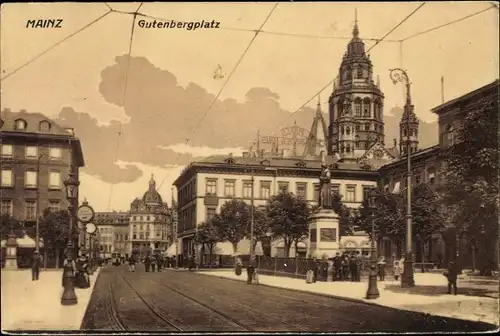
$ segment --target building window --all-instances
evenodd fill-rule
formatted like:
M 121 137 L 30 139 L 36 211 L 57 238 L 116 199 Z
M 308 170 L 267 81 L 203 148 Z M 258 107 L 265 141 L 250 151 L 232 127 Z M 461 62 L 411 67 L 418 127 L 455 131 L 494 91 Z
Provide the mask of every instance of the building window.
M 50 147 L 49 150 L 49 157 L 52 159 L 60 159 L 62 155 L 62 153 L 61 148 L 55 147 Z
M 146 220 L 149 221 L 150 220 L 150 216 L 146 216 Z
M 370 125 L 371 124 L 367 123 L 365 125 L 365 131 L 369 131 L 370 129 Z
M 26 220 L 36 220 L 37 215 L 36 210 L 37 212 L 36 205 L 36 201 L 31 200 L 27 200 L 25 203 L 25 209 L 26 211 L 25 216 Z
M 60 172 L 52 171 L 51 171 L 49 175 L 49 189 L 60 189 L 61 187 L 61 179 Z
M 454 131 L 453 126 L 449 125 L 447 125 L 445 129 L 445 144 L 447 147 L 455 145 L 454 144 Z
M 5 199 L 1 200 L 1 208 L 0 210 L 1 214 L 6 215 L 12 216 L 12 200 L 3 200 Z
M 278 182 L 279 191 L 282 192 L 288 192 L 289 188 L 289 182 Z
M 340 196 L 340 185 L 338 184 L 335 184 L 331 185 L 331 192 L 332 194 L 336 194 Z
M 25 120 L 21 119 L 17 119 L 15 122 L 15 126 L 16 130 L 24 130 L 26 128 L 27 124 Z
M 206 184 L 206 195 L 213 195 L 213 196 L 217 195 L 217 180 L 211 179 L 207 179 Z
M 356 200 L 355 194 L 356 190 L 356 186 L 354 185 L 349 185 L 347 186 L 346 187 L 346 202 L 355 202 Z
M 50 127 L 51 127 L 50 123 L 47 121 L 41 121 L 39 124 L 39 130 L 45 132 L 46 132 L 50 131 Z
M 13 180 L 12 176 L 13 174 L 11 169 L 2 169 L 1 172 L 1 186 L 4 187 L 12 187 L 13 185 Z
M 359 78 L 359 79 L 363 78 L 363 69 L 361 65 L 360 64 L 357 68 L 357 78 Z
M 26 146 L 26 157 L 29 158 L 37 158 L 38 154 L 38 147 L 36 146 Z
M 371 103 L 370 99 L 366 98 L 365 98 L 363 102 L 363 113 L 364 117 L 370 117 L 371 107 Z
M 60 211 L 60 201 L 58 200 L 51 200 L 53 201 L 49 201 L 49 209 L 51 212 L 55 212 Z
M 225 197 L 234 197 L 235 195 L 235 181 L 233 180 L 226 180 L 224 186 Z
M 307 199 L 307 183 L 303 182 L 297 182 L 296 185 L 296 196 L 301 198 L 303 199 Z
M 266 199 L 270 198 L 271 192 L 271 183 L 267 181 L 262 181 L 260 187 L 260 198 L 265 199 Z
M 208 221 L 212 219 L 216 214 L 216 208 L 214 207 L 207 207 L 206 210 L 206 221 Z
M 363 186 L 363 201 L 369 201 L 369 197 L 370 197 L 372 187 Z
M 355 114 L 358 118 L 359 116 L 360 118 L 362 109 L 362 105 L 361 98 L 360 100 L 359 98 L 355 100 Z
M 25 187 L 30 188 L 36 188 L 37 186 L 37 172 L 35 171 L 26 171 L 25 180 Z
M 418 185 L 421 183 L 421 176 L 422 175 L 418 174 L 415 176 L 415 184 Z
M 2 144 L 1 147 L 1 156 L 4 157 L 12 157 L 13 155 L 13 146 L 10 144 Z
M 244 181 L 243 184 L 243 197 L 246 198 L 251 198 L 252 196 L 252 187 L 253 185 L 252 181 Z

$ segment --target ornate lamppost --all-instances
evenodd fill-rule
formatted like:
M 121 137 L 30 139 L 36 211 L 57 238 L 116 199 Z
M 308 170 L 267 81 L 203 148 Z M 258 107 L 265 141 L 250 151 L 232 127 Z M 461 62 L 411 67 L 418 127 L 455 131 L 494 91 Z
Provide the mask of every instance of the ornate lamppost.
M 64 290 L 61 299 L 61 305 L 73 305 L 77 304 L 77 299 L 74 286 L 74 271 L 73 264 L 74 266 L 73 245 L 73 225 L 75 221 L 75 210 L 74 203 L 76 202 L 78 194 L 78 187 L 80 183 L 75 177 L 73 170 L 73 164 L 70 163 L 70 170 L 68 178 L 64 182 L 66 189 L 66 195 L 68 202 L 69 224 L 69 229 L 66 261 L 64 265 L 63 282 Z
M 412 182 L 411 159 L 410 125 L 410 118 L 413 108 L 411 101 L 411 94 L 410 89 L 411 83 L 406 71 L 399 68 L 390 69 L 390 77 L 394 84 L 400 82 L 405 84 L 406 88 L 406 102 L 404 108 L 404 117 L 406 114 L 406 132 L 407 136 L 406 143 L 407 173 L 407 198 L 406 221 L 406 251 L 403 274 L 401 280 L 401 287 L 406 288 L 415 286 L 413 262 L 412 243 L 412 217 L 411 208 L 412 196 L 411 191 Z
M 370 267 L 368 288 L 366 294 L 366 299 L 376 299 L 380 296 L 379 291 L 377 285 L 377 271 L 376 267 L 377 261 L 375 243 L 376 234 L 375 233 L 375 222 L 373 214 L 376 206 L 375 203 L 375 197 L 372 192 L 369 198 L 369 206 L 371 210 L 370 212 L 371 226 L 371 246 Z

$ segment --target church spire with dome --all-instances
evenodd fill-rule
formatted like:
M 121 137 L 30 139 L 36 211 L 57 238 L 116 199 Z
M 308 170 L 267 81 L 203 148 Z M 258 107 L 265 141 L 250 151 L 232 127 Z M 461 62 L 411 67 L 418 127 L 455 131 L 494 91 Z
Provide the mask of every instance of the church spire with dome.
M 365 44 L 361 38 L 357 14 L 357 10 L 355 10 L 354 26 L 352 32 L 352 37 L 343 56 L 339 69 L 338 82 L 329 98 L 329 118 L 328 137 L 329 141 L 328 154 L 338 153 L 342 157 L 360 158 L 376 141 L 384 145 L 384 133 L 383 106 L 384 96 L 379 87 L 373 79 L 373 66 L 369 56 L 365 50 Z

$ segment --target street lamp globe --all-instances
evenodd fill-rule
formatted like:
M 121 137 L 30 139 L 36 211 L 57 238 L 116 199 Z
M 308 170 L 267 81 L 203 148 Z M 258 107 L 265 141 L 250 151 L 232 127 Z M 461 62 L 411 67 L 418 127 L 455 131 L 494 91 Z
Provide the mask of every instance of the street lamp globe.
M 78 192 L 78 187 L 80 183 L 75 177 L 73 173 L 71 171 L 68 177 L 64 182 L 65 188 L 66 186 L 66 195 L 69 200 L 73 200 L 77 198 Z

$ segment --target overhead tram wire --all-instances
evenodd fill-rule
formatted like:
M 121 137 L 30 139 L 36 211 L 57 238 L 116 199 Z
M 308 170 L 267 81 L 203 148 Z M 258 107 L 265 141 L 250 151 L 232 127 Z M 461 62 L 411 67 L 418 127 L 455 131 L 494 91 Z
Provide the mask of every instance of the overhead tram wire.
M 490 10 L 494 8 L 495 8 L 499 9 L 493 3 L 492 6 L 474 13 L 468 15 L 452 21 L 446 23 L 432 28 L 412 35 L 402 39 L 401 41 L 403 42 L 416 37 L 426 34 L 431 32 L 445 27 L 465 20 L 473 17 Z
M 426 4 L 425 2 L 421 4 L 393 28 L 381 38 L 377 40 L 377 42 L 364 53 L 367 54 L 375 47 L 405 22 L 412 16 L 421 8 Z M 330 81 L 321 89 L 297 109 L 276 126 L 276 128 L 280 127 L 281 125 L 300 111 L 323 91 L 335 81 L 339 76 Z
M 135 30 L 135 25 L 137 16 L 135 14 L 132 21 L 132 24 L 128 50 L 126 68 L 124 86 L 122 96 L 122 103 L 124 110 L 126 106 L 125 101 L 127 93 L 128 85 L 128 80 L 130 69 L 130 60 L 132 49 Z M 117 143 L 113 160 L 113 164 L 114 166 L 118 158 L 118 155 L 122 133 L 122 122 L 119 122 L 119 130 L 117 134 L 118 136 Z M 111 205 L 112 197 L 114 189 L 114 183 L 111 183 L 108 201 L 108 210 L 111 211 Z M 142 1 L 137 10 L 138 11 L 143 4 L 143 3 Z
M 279 2 L 276 2 L 263 22 L 258 29 L 254 31 L 255 34 L 233 68 L 226 80 L 208 108 L 198 123 L 193 129 L 190 134 L 188 138 L 186 138 L 185 144 L 188 144 L 191 136 L 193 136 L 208 114 L 211 110 L 214 105 L 225 88 L 227 84 L 241 63 L 243 59 L 259 34 L 261 30 L 267 22 L 279 4 Z M 171 169 L 165 176 L 159 185 L 157 189 L 158 190 L 160 189 L 169 175 L 171 171 Z M 175 161 L 177 162 L 182 154 L 179 152 Z
M 82 32 L 102 19 L 114 11 L 110 8 L 108 11 L 92 21 L 81 28 L 77 30 L 51 46 L 35 56 L 31 59 L 15 69 L 4 76 L 0 78 L 0 82 L 5 80 L 43 56 L 56 47 Z

